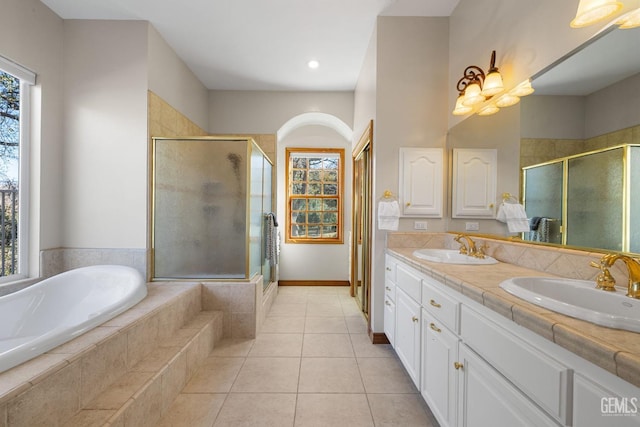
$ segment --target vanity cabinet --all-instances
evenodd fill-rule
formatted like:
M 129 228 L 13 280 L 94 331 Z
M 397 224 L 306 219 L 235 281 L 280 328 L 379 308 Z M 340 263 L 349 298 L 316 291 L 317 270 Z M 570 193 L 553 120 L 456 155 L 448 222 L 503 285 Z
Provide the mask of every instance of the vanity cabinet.
M 495 369 L 473 351 L 469 346 L 462 344 L 459 351 L 459 362 L 458 425 L 468 427 L 475 427 L 552 426 L 558 425 L 541 411 Z
M 422 277 L 422 321 L 421 394 L 442 426 L 456 426 L 457 373 L 455 367 L 458 360 L 458 352 L 459 338 L 458 334 L 459 320 L 459 301 L 437 287 L 442 285 L 434 279 L 429 277 Z
M 443 209 L 443 150 L 439 148 L 425 148 L 412 147 L 408 148 L 400 148 L 399 157 L 400 161 L 399 170 L 399 179 L 400 185 L 399 200 L 402 210 L 402 214 L 406 216 L 442 217 Z
M 495 218 L 496 189 L 497 181 L 497 149 L 453 149 L 453 158 L 452 207 L 452 217 L 457 218 Z
M 420 374 L 421 337 L 420 333 L 421 311 L 420 305 L 412 298 L 399 286 L 396 290 L 396 322 L 395 349 L 397 354 L 415 385 L 419 388 L 420 386 L 419 378 Z
M 395 269 L 396 281 L 395 298 L 395 349 L 398 356 L 416 386 L 420 389 L 421 347 L 421 288 L 422 274 L 416 270 L 399 262 Z
M 514 426 L 518 425 L 594 427 L 603 425 L 640 426 L 640 395 L 637 387 L 515 323 L 394 257 L 387 255 L 387 279 L 394 278 L 395 288 L 385 290 L 385 300 L 395 292 L 395 313 L 385 311 L 385 331 L 387 327 L 387 313 L 395 325 L 395 351 L 441 426 Z
M 397 263 L 392 258 L 386 255 L 385 275 L 384 324 L 384 332 L 388 340 L 393 347 L 395 347 L 395 324 L 396 312 L 395 305 L 396 286 L 395 282 L 396 272 L 396 267 Z

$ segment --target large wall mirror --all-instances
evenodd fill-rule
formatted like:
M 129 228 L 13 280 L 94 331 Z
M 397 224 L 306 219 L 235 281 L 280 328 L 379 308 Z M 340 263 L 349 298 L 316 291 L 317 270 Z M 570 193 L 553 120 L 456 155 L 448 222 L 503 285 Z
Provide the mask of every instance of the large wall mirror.
M 501 193 L 509 193 L 525 203 L 529 217 L 542 218 L 545 232 L 517 234 L 527 240 L 538 241 L 545 244 L 562 244 L 579 247 L 640 253 L 640 53 L 640 28 L 625 30 L 610 28 L 531 78 L 535 93 L 522 99 L 521 103 L 488 117 L 472 116 L 450 129 L 447 145 L 449 150 L 456 148 L 498 148 L 498 181 L 496 209 L 501 202 Z M 506 225 L 495 220 L 449 219 L 449 231 L 464 232 L 469 221 L 481 223 L 478 233 L 504 237 L 515 236 L 507 231 Z

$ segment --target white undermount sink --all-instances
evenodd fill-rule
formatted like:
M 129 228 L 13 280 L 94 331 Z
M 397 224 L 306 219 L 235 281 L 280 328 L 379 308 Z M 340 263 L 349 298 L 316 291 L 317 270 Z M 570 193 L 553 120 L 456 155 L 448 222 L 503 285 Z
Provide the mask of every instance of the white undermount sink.
M 595 281 L 580 280 L 546 277 L 519 277 L 506 280 L 501 283 L 500 287 L 512 294 L 529 302 L 556 312 L 604 326 L 636 332 L 640 332 L 640 301 L 626 296 L 624 291 L 608 292 L 595 288 Z
M 478 258 L 470 256 L 464 254 L 460 254 L 458 250 L 442 249 L 420 249 L 413 252 L 413 256 L 429 261 L 442 263 L 455 264 L 484 265 L 489 264 L 495 264 L 499 262 L 495 259 L 486 255 L 485 258 Z

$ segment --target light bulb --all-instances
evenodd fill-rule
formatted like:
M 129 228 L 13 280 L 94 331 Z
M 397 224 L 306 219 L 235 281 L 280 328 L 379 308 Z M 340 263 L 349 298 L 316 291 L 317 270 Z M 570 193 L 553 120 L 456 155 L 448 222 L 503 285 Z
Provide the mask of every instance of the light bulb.
M 500 74 L 496 68 L 496 71 L 490 72 L 485 79 L 481 93 L 482 95 L 487 97 L 495 95 L 503 91 L 504 89 L 502 78 Z
M 485 97 L 481 94 L 481 90 L 480 86 L 478 82 L 473 82 L 465 88 L 464 100 L 462 101 L 463 105 L 468 107 L 475 105 L 484 101 Z

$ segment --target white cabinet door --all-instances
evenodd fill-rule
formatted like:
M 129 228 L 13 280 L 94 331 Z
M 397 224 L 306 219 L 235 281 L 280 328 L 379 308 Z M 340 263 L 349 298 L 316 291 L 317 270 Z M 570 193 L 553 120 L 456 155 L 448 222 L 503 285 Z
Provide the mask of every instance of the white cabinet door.
M 497 177 L 497 149 L 453 149 L 452 217 L 473 218 L 495 218 L 496 189 Z
M 454 364 L 458 359 L 458 337 L 448 329 L 432 315 L 423 309 L 422 314 L 422 342 L 421 393 L 441 426 L 456 426 L 457 380 L 458 371 L 454 368 Z
M 620 427 L 640 426 L 640 396 L 636 395 L 621 396 L 588 379 L 576 374 L 574 378 L 573 391 L 573 427 L 597 427 L 605 425 Z
M 397 287 L 396 292 L 396 304 L 395 347 L 396 353 L 415 384 L 420 390 L 420 362 L 421 342 L 420 327 L 421 307 L 415 300 L 410 297 L 401 289 Z
M 530 426 L 558 426 L 555 422 L 524 396 L 509 382 L 492 367 L 465 345 L 461 344 L 459 350 L 459 366 L 458 403 L 458 425 L 468 427 L 484 427 L 488 426 L 497 427 Z
M 439 148 L 400 148 L 400 163 L 399 167 L 400 173 L 399 179 L 400 185 L 399 203 L 401 204 L 403 216 L 411 216 L 442 217 L 443 209 L 443 150 Z
M 396 315 L 395 304 L 391 298 L 387 295 L 385 295 L 384 320 L 384 332 L 391 345 L 395 348 L 395 317 Z

